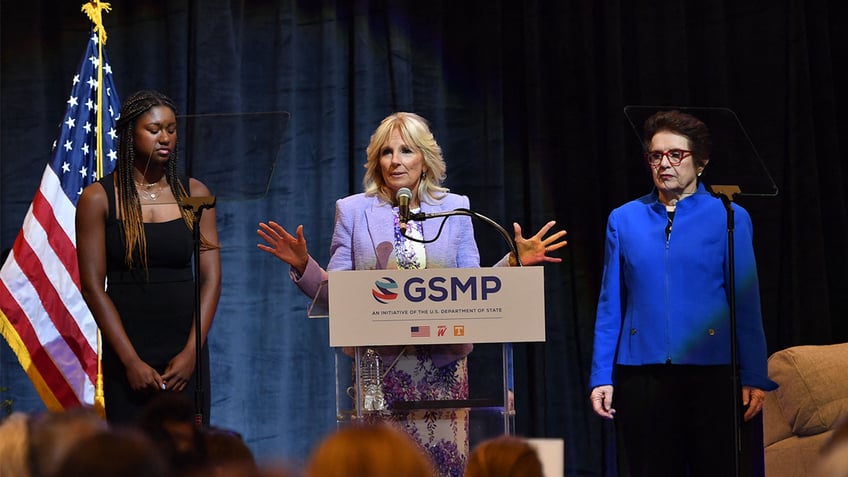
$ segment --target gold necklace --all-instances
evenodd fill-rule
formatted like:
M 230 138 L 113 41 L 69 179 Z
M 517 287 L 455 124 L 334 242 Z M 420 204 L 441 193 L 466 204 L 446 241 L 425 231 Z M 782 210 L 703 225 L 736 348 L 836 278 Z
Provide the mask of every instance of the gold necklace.
M 142 197 L 147 200 L 152 201 L 156 201 L 161 195 L 162 190 L 165 189 L 161 186 L 156 190 L 151 189 L 155 186 L 160 184 L 160 180 L 154 183 L 144 183 L 144 184 L 134 181 L 137 187 L 137 190 Z

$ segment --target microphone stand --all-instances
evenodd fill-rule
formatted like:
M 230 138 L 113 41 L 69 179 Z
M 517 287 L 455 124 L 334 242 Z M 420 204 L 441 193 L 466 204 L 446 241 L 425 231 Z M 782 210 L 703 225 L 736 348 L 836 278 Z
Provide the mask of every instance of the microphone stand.
M 432 213 L 409 213 L 409 220 L 422 221 L 433 218 L 454 216 L 461 215 L 469 216 L 477 219 L 489 225 L 497 230 L 507 242 L 516 261 L 516 266 L 523 266 L 520 259 L 517 249 L 517 245 L 513 237 L 501 226 L 496 222 L 485 216 L 469 209 L 460 208 L 449 211 Z M 423 241 L 403 235 L 410 240 L 426 243 L 428 241 Z M 440 236 L 444 221 L 438 230 L 437 237 Z
M 191 211 L 193 218 L 194 256 L 194 319 L 196 354 L 195 375 L 195 424 L 199 429 L 203 424 L 203 407 L 204 397 L 202 365 L 201 331 L 200 274 L 200 220 L 203 209 L 214 208 L 216 200 L 215 196 L 202 196 L 200 197 L 185 197 L 182 201 L 182 208 Z
M 733 407 L 734 441 L 735 445 L 734 450 L 735 468 L 737 476 L 741 475 L 741 465 L 742 439 L 741 432 L 742 418 L 740 404 L 742 400 L 738 361 L 738 352 L 736 322 L 735 255 L 734 233 L 735 229 L 735 216 L 732 206 L 733 196 L 741 192 L 740 187 L 733 185 L 714 185 L 710 187 L 714 196 L 721 199 L 727 214 L 727 220 L 729 293 L 730 329 L 730 343 L 733 393 Z
M 463 215 L 478 219 L 498 231 L 508 244 L 518 267 L 523 266 L 517 249 L 517 245 L 513 237 L 499 224 L 486 216 L 468 209 L 463 208 L 459 208 L 451 211 L 431 213 L 409 213 L 409 220 L 423 221 L 432 218 L 443 217 L 447 217 L 459 215 Z M 508 391 L 504 396 L 504 429 L 511 429 L 510 418 L 514 411 L 509 409 L 508 398 Z M 507 343 L 503 343 L 502 348 L 504 372 L 507 373 L 506 369 L 509 368 L 508 360 L 512 352 L 511 344 Z M 434 241 L 440 234 L 445 222 L 444 220 L 439 228 L 435 238 L 429 241 Z M 425 243 L 428 242 L 409 237 L 404 233 L 405 237 L 411 240 Z

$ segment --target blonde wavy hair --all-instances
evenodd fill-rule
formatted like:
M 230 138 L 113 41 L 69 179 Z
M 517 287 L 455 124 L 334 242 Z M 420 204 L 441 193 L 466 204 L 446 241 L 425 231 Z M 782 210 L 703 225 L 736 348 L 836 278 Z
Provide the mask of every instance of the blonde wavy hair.
M 365 196 L 377 196 L 391 205 L 395 200 L 393 192 L 388 188 L 383 177 L 380 162 L 383 147 L 388 141 L 394 131 L 398 131 L 404 141 L 414 152 L 422 152 L 425 168 L 418 186 L 417 195 L 420 202 L 435 203 L 440 202 L 449 190 L 441 185 L 446 177 L 446 164 L 443 158 L 441 148 L 436 141 L 426 120 L 417 114 L 406 112 L 397 112 L 383 119 L 371 137 L 370 142 L 366 150 L 367 160 L 365 165 L 366 171 L 363 181 Z

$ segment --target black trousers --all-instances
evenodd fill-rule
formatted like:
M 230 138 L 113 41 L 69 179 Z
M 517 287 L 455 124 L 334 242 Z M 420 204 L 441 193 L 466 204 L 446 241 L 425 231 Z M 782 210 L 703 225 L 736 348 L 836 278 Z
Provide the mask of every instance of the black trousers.
M 733 406 L 743 407 L 735 400 L 730 366 L 661 365 L 617 366 L 613 402 L 619 472 L 619 476 L 642 477 L 731 477 L 737 476 L 735 434 Z M 761 418 L 742 425 L 742 451 L 739 455 L 739 475 L 747 477 L 758 474 L 752 471 L 752 454 L 762 454 L 762 431 L 756 434 L 760 435 L 759 449 L 750 447 L 757 444 L 751 435 Z

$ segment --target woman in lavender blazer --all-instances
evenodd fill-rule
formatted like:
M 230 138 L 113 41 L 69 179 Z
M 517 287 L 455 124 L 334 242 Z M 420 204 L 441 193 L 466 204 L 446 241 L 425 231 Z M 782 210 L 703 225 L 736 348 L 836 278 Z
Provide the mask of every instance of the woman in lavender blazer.
M 469 207 L 469 198 L 451 193 L 442 184 L 446 176 L 446 167 L 441 151 L 426 121 L 416 114 L 399 112 L 385 118 L 372 136 L 368 147 L 364 191 L 338 200 L 328 270 L 349 270 L 455 268 L 479 267 L 479 254 L 470 217 L 460 216 L 446 220 L 438 240 L 425 244 L 417 240 L 434 238 L 441 224 L 436 221 L 401 221 L 398 204 L 398 190 L 407 189 L 410 213 L 433 213 Z M 462 399 L 468 398 L 467 354 L 472 345 L 447 346 L 406 346 L 401 349 L 380 349 L 384 359 L 383 389 L 388 410 L 395 401 Z M 420 412 L 392 413 L 388 419 L 407 432 L 429 451 L 441 475 L 462 475 L 468 451 L 467 412 L 459 410 L 429 412 L 426 417 Z M 267 243 L 257 246 L 290 265 L 290 277 L 306 296 L 314 298 L 322 281 L 327 280 L 327 273 L 308 253 L 302 225 L 292 235 L 276 222 L 259 223 L 258 235 Z M 531 238 L 523 239 L 519 224 L 514 224 L 515 239 L 521 262 L 526 265 L 562 261 L 546 254 L 566 245 L 563 230 L 544 237 L 556 223 L 550 220 Z M 508 254 L 496 265 L 505 266 L 516 264 L 515 257 Z

